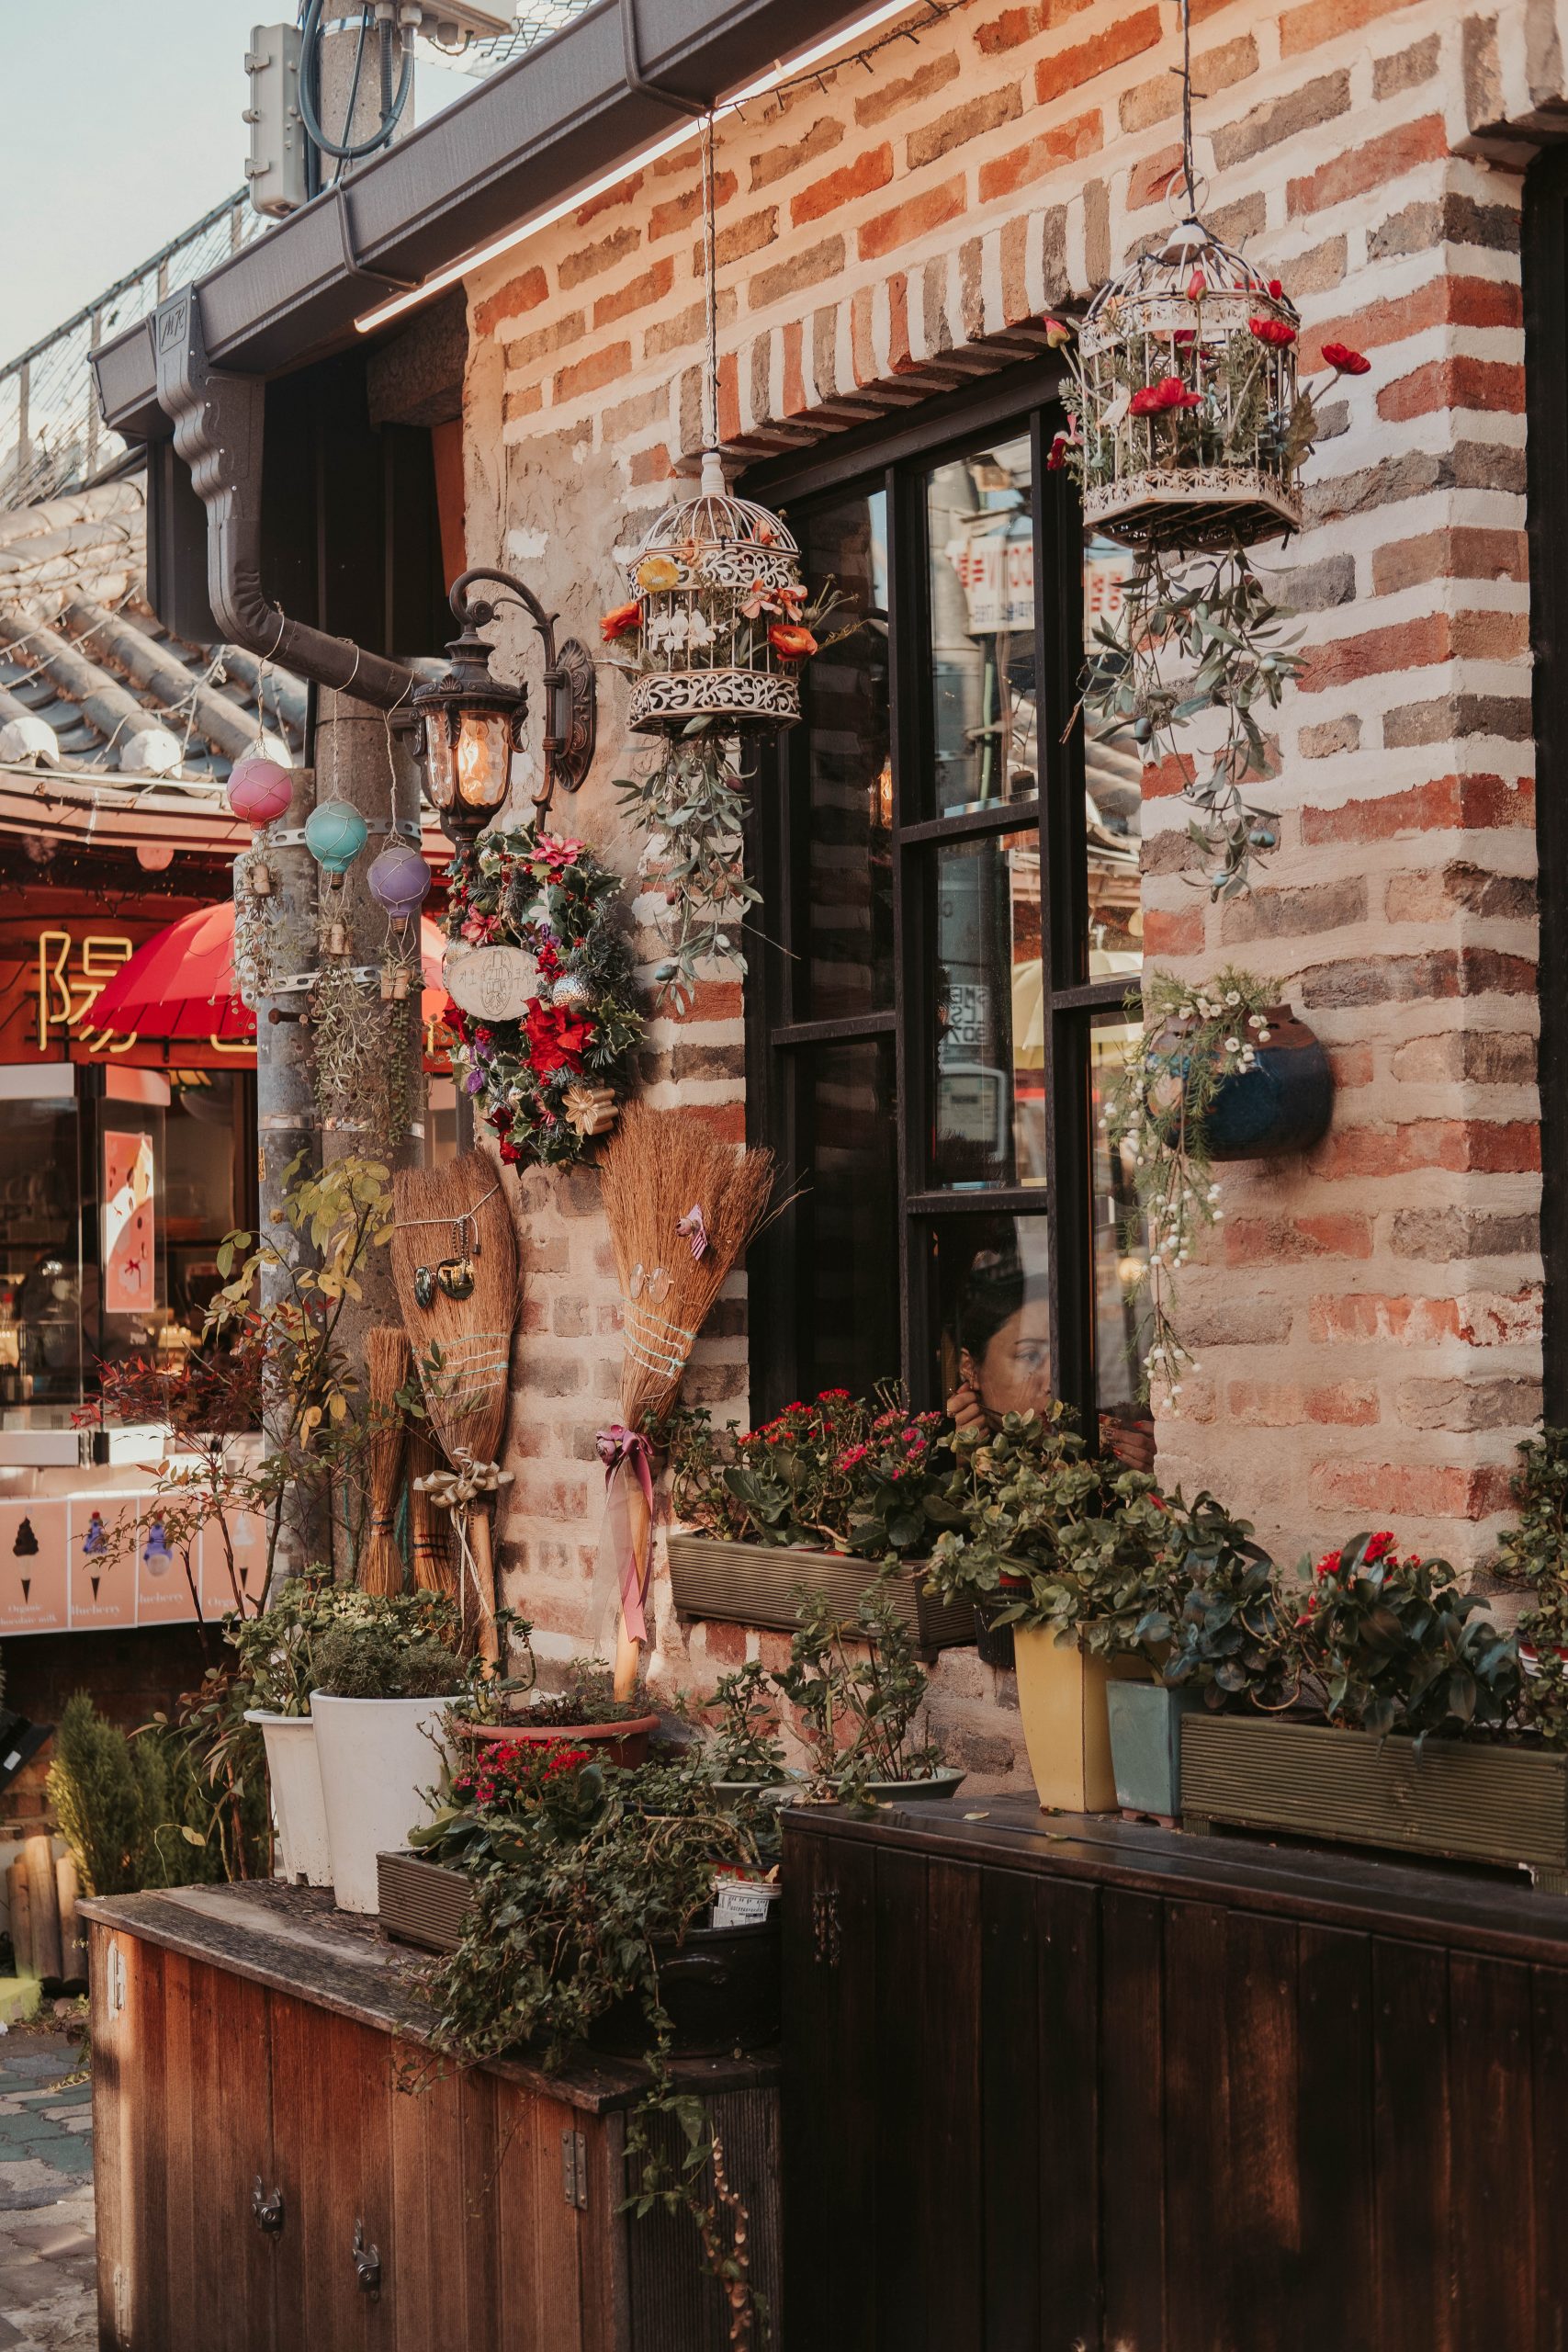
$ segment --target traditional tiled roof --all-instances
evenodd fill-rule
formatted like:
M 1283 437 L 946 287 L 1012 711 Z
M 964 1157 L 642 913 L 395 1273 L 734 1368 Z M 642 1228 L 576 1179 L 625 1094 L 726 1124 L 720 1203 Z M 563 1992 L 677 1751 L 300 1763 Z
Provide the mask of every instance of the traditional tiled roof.
M 287 763 L 299 761 L 304 742 L 307 690 L 297 679 L 234 648 L 196 648 L 170 636 L 144 601 L 145 537 L 143 481 L 133 477 L 0 515 L 0 770 L 42 766 L 130 786 L 155 781 L 212 791 L 225 780 L 234 761 L 260 746 Z

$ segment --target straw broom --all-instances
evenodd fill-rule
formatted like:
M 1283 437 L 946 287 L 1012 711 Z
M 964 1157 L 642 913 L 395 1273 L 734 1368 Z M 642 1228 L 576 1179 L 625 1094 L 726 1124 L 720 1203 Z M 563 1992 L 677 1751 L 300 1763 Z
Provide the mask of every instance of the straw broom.
M 459 1599 L 458 1583 L 446 1538 L 446 1515 L 436 1507 L 428 1490 L 419 1483 L 436 1470 L 440 1458 L 423 1421 L 410 1428 L 408 1444 L 409 1501 L 413 1583 L 417 1589 Z
M 357 1581 L 366 1592 L 381 1595 L 400 1594 L 404 1580 L 404 1563 L 394 1531 L 406 1430 L 397 1394 L 406 1384 L 412 1364 L 409 1340 L 400 1326 L 373 1327 L 367 1335 L 366 1358 L 368 1384 L 368 1434 L 367 1453 L 367 1526 L 359 1558 Z
M 628 1104 L 602 1157 L 602 1194 L 615 1248 L 622 1291 L 624 1342 L 621 1431 L 602 1432 L 600 1451 L 607 1469 L 607 1527 L 618 1551 L 622 1599 L 615 1682 L 616 1699 L 628 1698 L 636 1685 L 649 1567 L 652 1502 L 647 1431 L 664 1419 L 678 1395 L 692 1346 L 728 1275 L 768 1214 L 775 1176 L 773 1157 L 764 1149 L 734 1150 L 697 1115 Z
M 511 1336 L 519 1303 L 518 1260 L 515 1234 L 497 1169 L 477 1150 L 442 1167 L 398 1171 L 394 1178 L 395 1223 L 390 1243 L 393 1277 L 423 1388 L 431 1427 L 458 1477 L 475 1465 L 494 1475 L 508 1410 Z M 459 1579 L 465 1633 L 492 1664 L 499 1657 L 490 1520 L 483 1500 L 472 1498 L 454 1502 L 453 1514 L 464 1571 Z M 469 1261 L 473 1285 L 468 1296 L 452 1297 L 435 1277 L 442 1261 Z M 420 1303 L 420 1271 L 426 1273 L 430 1304 Z

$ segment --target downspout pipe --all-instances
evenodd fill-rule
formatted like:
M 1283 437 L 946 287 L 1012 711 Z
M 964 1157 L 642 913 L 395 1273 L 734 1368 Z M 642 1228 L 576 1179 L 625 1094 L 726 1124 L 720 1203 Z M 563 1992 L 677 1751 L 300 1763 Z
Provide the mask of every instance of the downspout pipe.
M 209 364 L 197 288 L 186 288 L 159 306 L 154 325 L 159 403 L 173 422 L 175 445 L 207 510 L 209 599 L 222 639 L 310 681 L 389 712 L 408 705 L 418 680 L 411 668 L 291 618 L 262 592 L 260 563 L 265 386 L 263 379 L 212 368 Z

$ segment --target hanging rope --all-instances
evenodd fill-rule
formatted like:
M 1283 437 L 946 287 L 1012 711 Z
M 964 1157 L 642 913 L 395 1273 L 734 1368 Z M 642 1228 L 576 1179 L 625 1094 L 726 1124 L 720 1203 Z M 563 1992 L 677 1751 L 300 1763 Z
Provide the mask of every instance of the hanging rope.
M 702 178 L 704 230 L 706 361 L 705 393 L 704 436 L 705 448 L 716 450 L 719 440 L 719 391 L 717 328 L 716 200 L 714 161 L 714 114 L 711 107 L 702 119 Z
M 1194 161 L 1192 122 L 1192 94 L 1190 44 L 1190 0 L 1180 0 L 1182 37 L 1182 132 L 1183 167 L 1189 217 L 1195 215 L 1197 210 L 1196 177 Z

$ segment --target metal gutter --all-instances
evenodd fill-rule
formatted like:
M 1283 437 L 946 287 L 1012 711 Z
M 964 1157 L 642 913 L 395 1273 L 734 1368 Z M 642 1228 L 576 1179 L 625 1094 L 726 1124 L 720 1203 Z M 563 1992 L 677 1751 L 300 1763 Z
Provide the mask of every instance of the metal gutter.
M 346 342 L 355 318 L 397 287 L 417 283 L 670 130 L 671 97 L 685 96 L 695 109 L 751 79 L 784 55 L 856 17 L 847 0 L 604 0 L 200 280 L 196 290 L 209 363 L 250 377 L 286 373 Z M 153 319 L 146 319 L 102 347 L 93 361 L 105 423 L 129 438 L 166 435 L 170 421 L 158 401 Z M 636 41 L 628 49 L 625 8 L 636 5 Z

